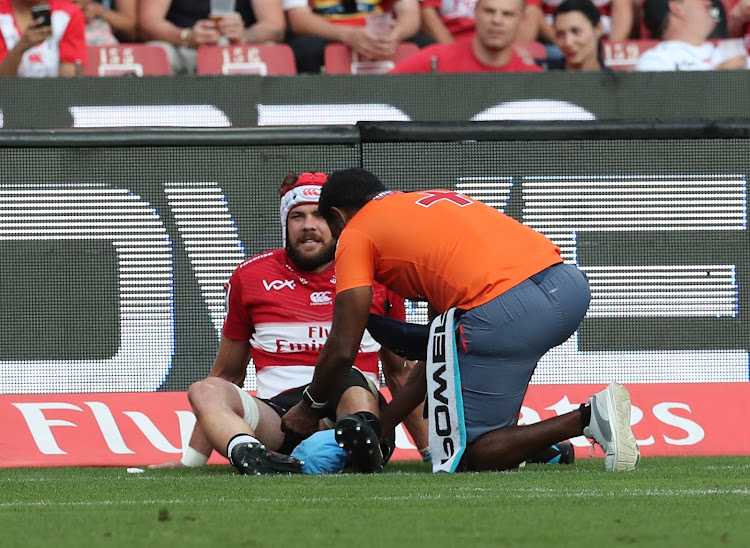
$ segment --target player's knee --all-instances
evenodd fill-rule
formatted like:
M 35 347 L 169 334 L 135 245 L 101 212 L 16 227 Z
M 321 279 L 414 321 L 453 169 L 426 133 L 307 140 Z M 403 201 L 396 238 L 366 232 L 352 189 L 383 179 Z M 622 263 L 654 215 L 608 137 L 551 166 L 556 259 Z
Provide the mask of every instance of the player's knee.
M 211 377 L 194 383 L 188 388 L 188 399 L 195 413 L 199 414 L 221 403 L 224 391 L 220 383 L 221 379 Z
M 337 409 L 337 416 L 363 411 L 368 411 L 379 416 L 378 402 L 372 392 L 366 388 L 359 386 L 352 386 L 345 390 L 340 399 Z

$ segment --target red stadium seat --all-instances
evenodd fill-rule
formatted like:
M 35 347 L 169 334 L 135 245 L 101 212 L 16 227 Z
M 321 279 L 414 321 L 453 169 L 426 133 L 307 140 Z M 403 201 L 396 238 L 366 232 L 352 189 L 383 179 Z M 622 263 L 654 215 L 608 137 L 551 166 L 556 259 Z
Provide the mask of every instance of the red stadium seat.
M 641 55 L 649 49 L 660 42 L 657 40 L 632 40 L 616 41 L 602 40 L 602 57 L 606 65 L 613 70 L 620 71 L 633 71 Z
M 295 58 L 291 47 L 285 44 L 246 44 L 234 46 L 203 46 L 198 49 L 197 74 L 202 75 L 234 75 L 238 74 L 275 75 L 293 75 L 297 73 Z
M 398 45 L 396 53 L 389 60 L 377 61 L 368 61 L 360 60 L 356 52 L 353 52 L 346 44 L 336 43 L 327 45 L 324 54 L 324 68 L 326 74 L 383 74 L 391 70 L 398 62 L 409 57 L 419 51 L 419 47 L 415 44 L 410 42 L 403 42 Z
M 164 49 L 156 45 L 138 44 L 117 44 L 119 45 L 93 46 L 87 46 L 87 61 L 84 71 L 84 75 L 91 76 L 119 76 L 170 75 L 171 71 L 167 55 Z

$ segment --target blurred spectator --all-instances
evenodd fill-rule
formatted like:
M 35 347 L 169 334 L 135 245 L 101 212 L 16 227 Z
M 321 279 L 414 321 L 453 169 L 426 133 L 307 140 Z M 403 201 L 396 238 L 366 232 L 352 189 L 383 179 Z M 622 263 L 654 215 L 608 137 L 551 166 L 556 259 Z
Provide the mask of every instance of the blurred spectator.
M 715 20 L 711 12 L 711 4 L 709 0 L 646 0 L 644 4 L 644 20 L 652 37 L 664 40 L 643 54 L 636 65 L 637 71 L 705 70 L 746 68 L 746 56 L 740 40 L 733 41 L 718 47 L 707 41 L 716 24 Z
M 210 7 L 210 0 L 146 0 L 141 3 L 139 17 L 141 33 L 144 40 L 154 41 L 167 51 L 173 74 L 195 73 L 197 62 L 197 48 L 203 45 L 217 45 L 223 36 L 232 44 L 257 43 L 270 41 L 279 42 L 284 39 L 285 23 L 280 0 L 236 0 L 236 13 L 225 17 L 216 24 L 209 19 Z
M 419 73 L 438 72 L 442 73 L 477 72 L 538 72 L 542 69 L 530 59 L 524 59 L 515 52 L 513 47 L 524 13 L 524 0 L 478 0 L 475 6 L 475 18 L 476 31 L 473 37 L 465 38 L 449 44 L 439 44 L 427 47 L 416 54 L 399 63 L 391 72 L 396 73 Z
M 422 47 L 434 42 L 429 36 L 417 34 L 420 27 L 420 10 L 418 0 L 371 0 L 367 2 L 357 2 L 353 0 L 283 0 L 283 6 L 289 22 L 290 35 L 287 41 L 294 51 L 299 73 L 318 73 L 324 62 L 324 48 L 330 42 L 341 42 L 347 45 L 364 60 L 381 60 L 389 58 L 395 53 L 398 44 L 405 41 L 411 41 Z M 367 25 L 367 19 L 372 16 L 379 17 L 385 24 L 380 33 L 376 33 L 373 25 Z M 391 22 L 388 17 L 378 14 L 390 13 Z
M 716 22 L 716 26 L 708 38 L 714 40 L 731 38 L 728 28 L 728 19 L 727 12 L 725 7 L 724 0 L 711 0 L 711 6 L 710 11 Z M 635 15 L 637 20 L 643 24 L 638 33 L 631 36 L 634 38 L 645 38 L 643 39 L 653 38 L 648 31 L 644 32 L 643 26 L 645 26 L 642 2 L 636 0 L 636 10 Z
M 729 35 L 733 37 L 742 37 L 750 33 L 750 0 L 734 0 L 732 6 L 727 14 Z
M 448 43 L 473 35 L 475 31 L 474 14 L 476 0 L 422 0 L 422 31 L 433 38 L 439 43 Z M 527 0 L 525 12 L 516 40 L 521 41 L 535 41 L 539 40 L 552 42 L 553 36 L 551 30 L 545 35 L 539 24 L 544 20 L 540 0 Z
M 422 0 L 422 32 L 431 36 L 440 44 L 447 44 L 474 34 L 474 8 L 477 0 Z M 541 0 L 526 0 L 526 8 L 516 40 L 520 42 L 530 42 L 539 41 L 551 43 L 555 37 L 550 25 L 545 23 L 544 14 L 542 10 Z
M 639 28 L 634 2 L 638 0 L 593 0 L 601 14 L 602 30 L 604 36 L 613 41 L 626 40 L 630 38 L 634 30 Z M 544 21 L 540 23 L 540 28 L 543 35 L 551 33 L 554 38 L 555 33 L 551 27 L 555 10 L 564 0 L 541 0 L 545 16 Z
M 564 57 L 539 62 L 545 69 L 550 70 L 588 71 L 608 70 L 601 58 L 601 39 L 603 32 L 600 12 L 591 0 L 565 0 L 555 10 L 553 21 L 553 26 L 555 33 L 556 44 Z
M 73 0 L 82 10 L 86 19 L 86 40 L 88 45 L 108 45 L 123 42 L 136 42 L 137 12 L 137 0 Z
M 40 77 L 69 76 L 77 75 L 78 65 L 82 66 L 86 58 L 85 27 L 84 17 L 80 9 L 68 0 L 0 0 L 0 75 L 7 76 Z M 32 8 L 36 5 L 49 5 L 51 26 L 46 25 L 40 16 L 36 21 L 32 16 Z

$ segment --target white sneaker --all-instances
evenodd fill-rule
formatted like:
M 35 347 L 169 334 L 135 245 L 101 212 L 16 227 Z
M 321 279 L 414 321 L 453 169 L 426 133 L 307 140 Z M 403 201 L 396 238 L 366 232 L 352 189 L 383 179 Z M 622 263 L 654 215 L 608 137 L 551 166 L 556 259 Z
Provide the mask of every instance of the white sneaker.
M 630 426 L 631 410 L 631 403 L 629 394 L 626 388 L 618 383 L 611 383 L 605 390 L 589 398 L 591 409 L 591 418 L 590 423 L 583 431 L 584 435 L 600 445 L 605 452 L 605 470 L 610 471 L 622 471 L 633 470 L 637 465 L 640 459 L 640 454 L 638 446 Z

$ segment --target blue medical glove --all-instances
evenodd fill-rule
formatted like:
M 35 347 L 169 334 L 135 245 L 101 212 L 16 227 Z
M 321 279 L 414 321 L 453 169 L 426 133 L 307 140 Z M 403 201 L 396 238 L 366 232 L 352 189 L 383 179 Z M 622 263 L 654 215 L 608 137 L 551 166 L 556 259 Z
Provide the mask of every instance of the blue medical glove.
M 306 474 L 330 474 L 340 472 L 344 467 L 348 459 L 348 453 L 339 447 L 335 439 L 334 429 L 316 432 L 301 443 L 292 451 L 291 456 L 306 463 L 302 468 L 302 472 Z

